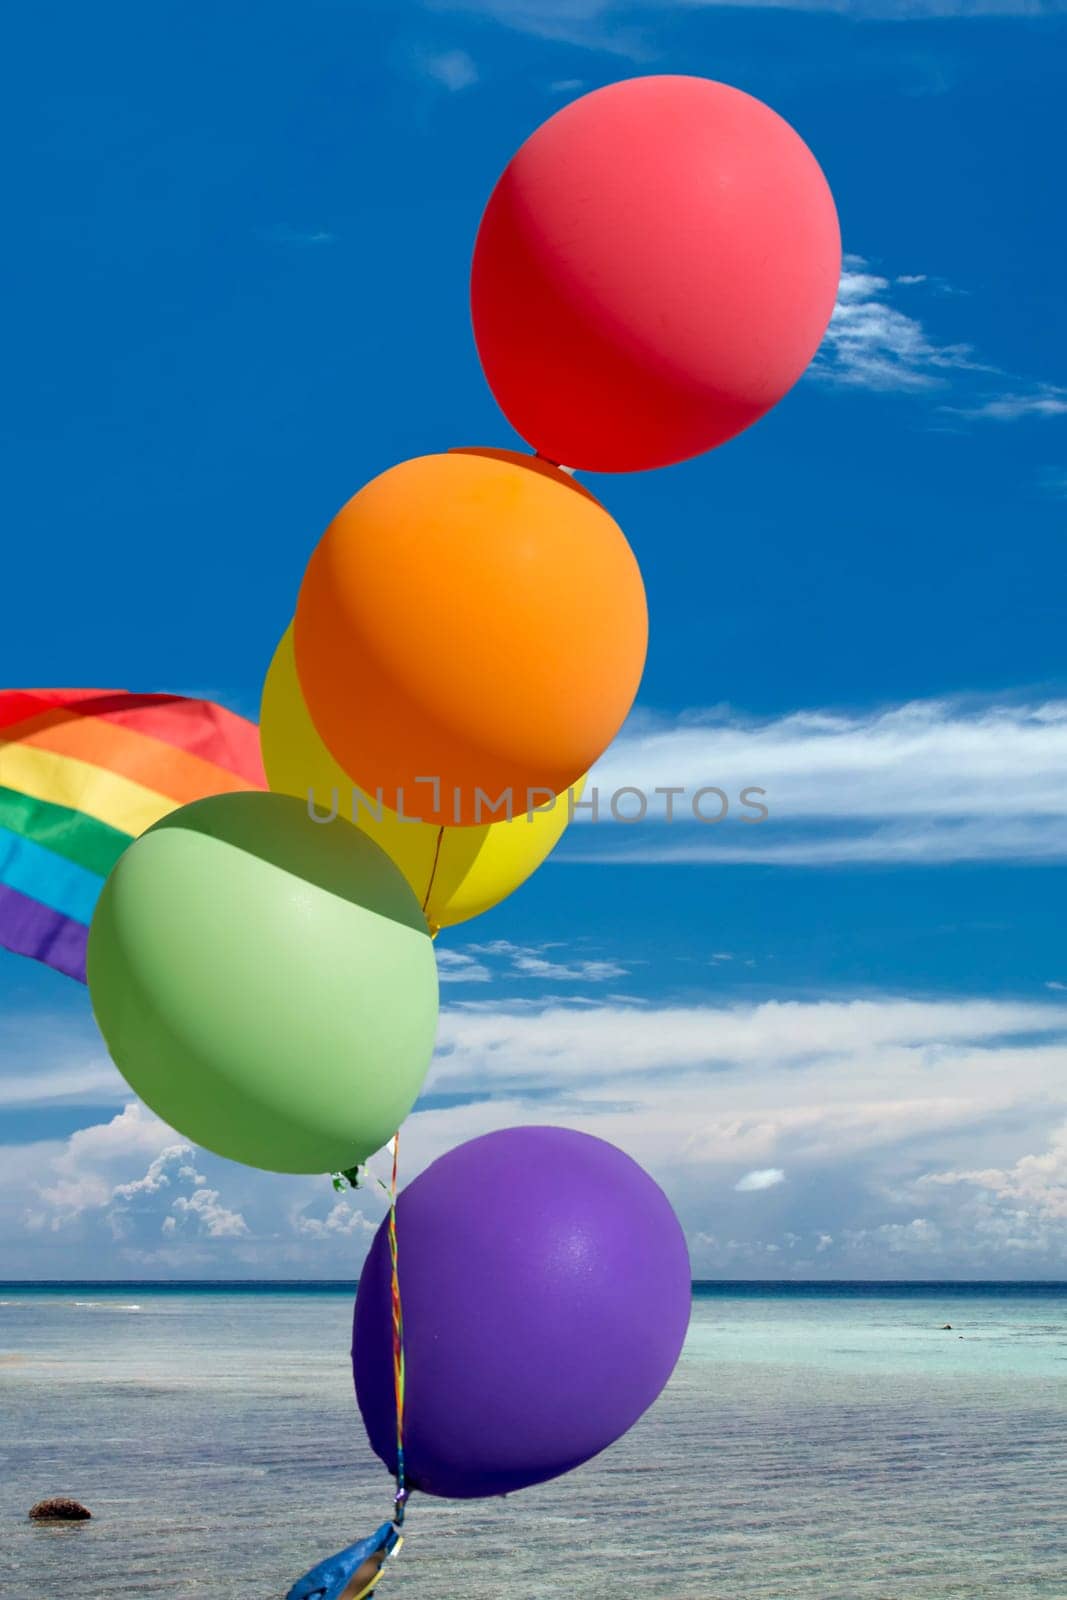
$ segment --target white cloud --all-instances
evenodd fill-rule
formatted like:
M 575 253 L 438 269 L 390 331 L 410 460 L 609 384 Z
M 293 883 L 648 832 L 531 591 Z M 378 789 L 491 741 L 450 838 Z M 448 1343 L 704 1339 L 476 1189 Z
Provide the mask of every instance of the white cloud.
M 512 29 L 532 36 L 602 52 L 640 57 L 653 52 L 652 29 L 662 16 L 678 9 L 763 9 L 835 14 L 861 22 L 888 22 L 993 17 L 1024 18 L 1057 15 L 1065 10 L 1065 0 L 645 0 L 644 5 L 630 0 L 426 0 L 430 10 L 486 16 Z
M 129 1098 L 129 1091 L 111 1061 L 88 1015 L 13 1009 L 0 1018 L 0 1108 L 27 1108 L 41 1103 L 78 1105 L 124 1104 Z
M 888 817 L 904 815 L 1067 815 L 1067 699 L 1018 704 L 939 699 L 852 713 L 827 710 L 799 711 L 778 719 L 701 721 L 695 718 L 623 734 L 592 774 L 602 793 L 628 781 L 649 791 L 671 782 L 692 789 L 712 782 L 735 794 L 747 783 L 766 787 L 778 815 Z
M 630 5 L 618 5 L 615 0 L 427 0 L 429 10 L 485 16 L 513 30 L 538 38 L 638 60 L 648 52 L 643 29 L 634 26 L 631 19 L 640 8 Z M 652 0 L 652 6 L 645 8 L 643 20 L 650 21 L 656 17 L 657 0 Z
M 100 1104 L 121 1099 L 128 1093 L 114 1067 L 107 1060 L 86 1062 L 80 1065 L 45 1068 L 41 1073 L 20 1077 L 5 1072 L 0 1075 L 0 1107 L 30 1106 L 42 1103 L 65 1103 L 73 1105 Z
M 727 1114 L 730 1126 L 747 1126 L 753 1146 L 765 1150 L 771 1119 L 763 1115 L 748 1124 L 744 1084 L 760 1082 L 759 1097 L 773 1080 L 776 1092 L 766 1101 L 798 1127 L 819 1128 L 838 1117 L 870 1127 L 872 1107 L 884 1103 L 890 1134 L 901 1119 L 933 1113 L 935 1100 L 947 1117 L 981 1111 L 972 1074 L 983 1076 L 983 1088 L 998 1092 L 980 1071 L 990 1054 L 1039 1073 L 1064 1060 L 1064 1043 L 1047 1044 L 1046 1038 L 1067 1039 L 1067 1007 L 1050 1002 L 884 998 L 633 1007 L 619 1004 L 532 1009 L 446 1008 L 441 1015 L 437 1054 L 428 1085 L 435 1089 L 524 1093 L 528 1089 L 580 1094 L 592 1108 L 615 1096 L 655 1106 L 662 1094 L 688 1095 Z M 688 1148 L 707 1144 L 695 1121 L 676 1130 Z
M 460 92 L 474 85 L 479 79 L 478 68 L 470 55 L 462 49 L 452 49 L 441 53 L 419 56 L 419 64 L 424 74 L 452 93 Z
M 593 772 L 591 782 L 601 798 L 601 820 L 594 826 L 582 813 L 561 846 L 560 859 L 666 862 L 725 861 L 818 866 L 869 861 L 1037 860 L 1067 858 L 1067 701 L 995 702 L 946 698 L 858 712 L 811 710 L 760 721 L 730 714 L 657 722 L 645 715 L 625 730 Z M 674 823 L 663 827 L 665 802 L 655 790 L 681 786 L 689 797 L 708 784 L 725 791 L 732 807 L 720 825 L 694 823 L 686 799 L 675 801 Z M 650 796 L 649 819 L 661 818 L 661 825 L 622 826 L 607 820 L 609 795 L 629 784 Z M 746 787 L 760 787 L 771 816 L 763 823 L 748 823 L 738 797 Z
M 222 1205 L 218 1190 L 202 1187 L 197 1189 L 188 1197 L 179 1195 L 173 1201 L 172 1214 L 165 1219 L 163 1226 L 167 1231 L 173 1231 L 175 1227 L 185 1221 L 192 1220 L 211 1238 L 226 1238 L 246 1235 L 249 1231 L 247 1223 L 241 1214 Z
M 1067 1222 L 1067 1122 L 1053 1134 L 1047 1150 L 1039 1154 L 1025 1154 L 1009 1168 L 994 1168 L 930 1173 L 920 1181 L 927 1185 L 970 1185 L 1008 1209 L 1016 1219 L 1032 1220 L 1039 1224 Z
M 707 9 L 777 9 L 807 12 L 829 12 L 859 21 L 882 22 L 899 22 L 947 19 L 976 20 L 985 17 L 1029 18 L 1061 14 L 1065 8 L 1063 0 L 682 0 L 682 4 Z
M 649 832 L 627 849 L 598 835 L 596 849 L 578 843 L 561 858 L 575 861 L 655 865 L 754 865 L 810 868 L 875 865 L 939 866 L 952 863 L 1064 861 L 1067 857 L 1067 834 L 1061 819 L 1037 819 L 994 821 L 918 821 L 887 826 L 875 825 L 853 832 L 830 830 L 824 834 L 804 829 L 761 836 L 759 843 L 745 844 L 735 836 L 683 834 L 661 835 Z
M 344 1237 L 361 1236 L 368 1247 L 377 1231 L 379 1221 L 369 1219 L 359 1210 L 353 1208 L 347 1201 L 342 1199 L 336 1202 L 323 1218 L 303 1213 L 296 1218 L 297 1229 L 301 1234 L 316 1239 L 339 1236 Z
M 613 961 L 581 960 L 566 963 L 550 960 L 536 955 L 521 953 L 514 957 L 513 970 L 523 976 L 560 981 L 602 982 L 627 974 L 627 968 Z
M 249 1232 L 243 1216 L 221 1203 L 219 1191 L 210 1187 L 191 1161 L 196 1152 L 187 1142 L 175 1142 L 176 1135 L 139 1102 L 132 1102 L 108 1122 L 78 1130 L 61 1143 L 24 1147 L 28 1170 L 10 1174 L 22 1192 L 19 1225 L 34 1234 L 68 1235 L 80 1253 L 95 1227 L 101 1249 L 105 1238 L 120 1245 L 168 1235 L 191 1225 L 194 1234 L 211 1238 L 233 1238 Z M 140 1177 L 124 1175 L 139 1165 Z M 6 1210 L 15 1198 L 13 1182 Z
M 474 955 L 456 956 L 456 977 L 463 977 L 463 969 L 457 963 L 474 960 L 475 955 L 499 958 L 503 961 L 506 973 L 513 976 L 554 981 L 603 983 L 628 974 L 628 968 L 615 961 L 585 958 L 569 961 L 563 961 L 546 957 L 544 951 L 559 947 L 551 944 L 536 946 L 522 946 L 503 939 L 467 946 Z
M 120 1190 L 130 1187 L 130 1179 L 124 1184 L 120 1175 L 133 1161 L 142 1161 L 147 1155 L 153 1164 L 141 1178 L 133 1181 L 130 1197 L 139 1191 L 151 1192 L 163 1186 L 154 1163 L 170 1146 L 170 1158 L 179 1150 L 184 1157 L 191 1147 L 174 1145 L 175 1135 L 139 1102 L 132 1102 L 108 1122 L 75 1131 L 52 1158 L 42 1163 L 42 1171 L 35 1188 L 45 1210 L 36 1213 L 38 1226 L 57 1228 L 88 1210 L 108 1206 L 116 1197 L 120 1202 L 127 1198 Z
M 951 408 L 964 416 L 1004 421 L 1016 421 L 1021 419 L 1058 417 L 1067 414 L 1067 391 L 1054 385 L 1043 384 L 1030 391 L 1005 393 L 981 400 L 968 407 Z
M 781 1184 L 785 1179 L 785 1172 L 779 1168 L 768 1168 L 766 1169 L 756 1169 L 745 1174 L 734 1186 L 736 1192 L 745 1193 L 763 1191 Z
M 464 1139 L 503 1125 L 558 1122 L 604 1137 L 626 1149 L 662 1182 L 688 1229 L 697 1272 L 766 1276 L 768 1259 L 782 1257 L 776 1272 L 830 1276 L 943 1276 L 1012 1274 L 1014 1227 L 978 1226 L 958 1184 L 917 1184 L 924 1174 L 1010 1172 L 1022 1153 L 1040 1148 L 1046 1126 L 1067 1114 L 1067 1007 L 1051 1003 L 881 998 L 733 1005 L 446 1010 L 430 1088 L 471 1095 L 471 1103 L 413 1117 L 404 1132 L 408 1171 Z M 738 1171 L 789 1173 L 789 1237 L 758 1236 L 760 1207 L 735 1186 Z M 1027 1270 L 1067 1270 L 1067 1244 L 1046 1225 L 1026 1254 Z
M 31 1227 L 57 1232 L 77 1222 L 88 1212 L 99 1212 L 116 1240 L 128 1240 L 135 1232 L 135 1221 L 147 1220 L 162 1233 L 172 1234 L 188 1224 L 209 1238 L 237 1237 L 249 1231 L 241 1214 L 221 1204 L 219 1190 L 207 1187 L 207 1181 L 192 1164 L 195 1148 L 186 1142 L 173 1143 L 174 1134 L 138 1102 L 133 1102 L 109 1122 L 75 1132 L 51 1162 L 51 1181 L 38 1182 L 28 1218 Z M 139 1178 L 113 1182 L 116 1168 L 154 1148 L 159 1151 Z
M 177 1159 L 182 1162 L 178 1169 L 178 1176 L 200 1182 L 204 1181 L 186 1161 L 192 1153 L 192 1147 L 184 1143 L 166 1147 L 152 1162 L 145 1174 L 139 1179 L 116 1185 L 112 1192 L 112 1198 L 118 1200 L 132 1200 L 141 1195 L 150 1195 L 170 1186 L 170 1174 L 167 1169 L 173 1167 Z M 145 1119 L 148 1115 L 140 1104 L 131 1104 L 121 1116 L 125 1117 L 136 1116 L 138 1120 Z
M 846 1239 L 851 1248 L 872 1244 L 893 1255 L 928 1257 L 933 1249 L 941 1243 L 942 1235 L 937 1225 L 924 1218 L 915 1218 L 906 1223 L 883 1224 L 876 1229 L 866 1230 L 846 1230 Z
M 109 1120 L 77 1131 L 65 1139 L 6 1146 L 0 1169 L 0 1276 L 117 1277 L 160 1273 L 182 1276 L 355 1275 L 384 1207 L 377 1187 L 368 1187 L 367 1217 L 334 1194 L 327 1176 L 295 1177 L 244 1167 L 190 1146 L 136 1101 Z
M 916 298 L 915 290 L 932 291 L 935 297 L 950 291 L 943 281 L 920 273 L 904 273 L 891 277 L 875 269 L 861 256 L 846 254 L 834 313 L 821 348 L 811 368 L 811 376 L 827 383 L 876 391 L 906 391 L 936 395 L 951 387 L 960 399 L 938 402 L 938 414 L 968 420 L 1010 422 L 1067 415 L 1067 390 L 1048 383 L 1034 382 L 1014 377 L 979 359 L 970 343 L 942 341 L 929 332 L 922 319 L 929 316 L 933 301 L 929 292 Z
M 837 383 L 873 389 L 926 389 L 946 383 L 946 374 L 953 369 L 974 369 L 973 350 L 962 344 L 939 345 L 927 333 L 916 316 L 890 304 L 891 280 L 872 270 L 862 257 L 846 255 L 833 317 L 812 374 Z M 925 282 L 925 275 L 911 274 L 896 278 L 897 285 L 914 286 Z
M 472 955 L 438 946 L 436 950 L 439 980 L 443 983 L 450 982 L 489 982 L 491 975 L 489 969 Z
M 973 1272 L 1059 1271 L 1066 1230 L 1054 1218 L 1063 1198 L 1065 1135 L 1048 1147 L 1047 1128 L 1067 1122 L 1067 1007 L 1050 996 L 1044 1002 L 879 996 L 737 1005 L 528 1004 L 520 1007 L 445 1008 L 429 1088 L 454 1100 L 445 1109 L 417 1112 L 404 1127 L 401 1156 L 405 1182 L 446 1149 L 493 1128 L 550 1122 L 583 1129 L 625 1148 L 664 1185 L 694 1242 L 695 1270 L 747 1274 L 818 1272 L 827 1276 Z M 0 1176 L 0 1271 L 11 1275 L 116 1276 L 162 1271 L 182 1275 L 354 1275 L 385 1208 L 378 1192 L 338 1198 L 326 1180 L 257 1172 L 196 1151 L 137 1104 L 62 1141 L 8 1148 Z M 751 1194 L 787 1172 L 788 1227 L 779 1235 L 758 1232 L 768 1211 Z

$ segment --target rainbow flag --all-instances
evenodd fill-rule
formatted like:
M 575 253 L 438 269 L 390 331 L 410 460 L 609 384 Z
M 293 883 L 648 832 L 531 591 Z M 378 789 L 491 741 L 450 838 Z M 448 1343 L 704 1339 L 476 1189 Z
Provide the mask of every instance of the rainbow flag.
M 88 926 L 104 880 L 126 846 L 160 817 L 191 801 L 214 793 L 266 787 L 256 725 L 211 702 L 169 695 L 100 690 L 0 690 L 0 947 L 42 962 L 84 983 Z

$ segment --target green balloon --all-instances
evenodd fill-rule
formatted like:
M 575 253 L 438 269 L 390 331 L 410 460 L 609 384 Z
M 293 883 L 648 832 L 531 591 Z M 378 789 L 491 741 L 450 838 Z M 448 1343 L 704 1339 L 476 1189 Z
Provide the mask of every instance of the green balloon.
M 438 986 L 433 944 L 418 901 L 399 870 L 368 836 L 340 819 L 325 825 L 312 820 L 303 801 L 271 792 L 240 792 L 203 799 L 169 814 L 129 846 L 107 880 L 91 925 L 86 958 L 94 1013 L 115 1065 L 148 1106 L 185 1137 L 225 1157 L 272 1171 L 307 1173 L 350 1169 L 391 1139 L 416 1100 L 431 1061 L 437 1022 Z

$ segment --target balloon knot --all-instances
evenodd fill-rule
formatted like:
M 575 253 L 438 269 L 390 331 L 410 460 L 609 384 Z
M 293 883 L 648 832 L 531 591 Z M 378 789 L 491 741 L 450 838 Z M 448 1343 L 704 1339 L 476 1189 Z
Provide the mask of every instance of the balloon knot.
M 558 470 L 570 476 L 574 476 L 576 469 L 572 467 L 565 466 L 544 454 L 542 451 L 534 451 L 535 458 L 544 462 L 552 466 Z
M 334 1191 L 343 1192 L 346 1187 L 357 1190 L 363 1186 L 364 1174 L 360 1166 L 356 1165 L 348 1169 L 330 1174 Z

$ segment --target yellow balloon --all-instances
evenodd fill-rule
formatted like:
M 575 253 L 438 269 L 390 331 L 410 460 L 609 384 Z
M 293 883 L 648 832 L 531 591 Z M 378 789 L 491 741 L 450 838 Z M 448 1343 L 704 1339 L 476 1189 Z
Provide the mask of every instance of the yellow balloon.
M 585 778 L 549 806 L 514 815 L 512 819 L 471 826 L 441 826 L 398 815 L 355 786 L 321 741 L 305 705 L 297 676 L 291 626 L 279 642 L 265 681 L 260 714 L 260 741 L 269 788 L 306 799 L 324 821 L 333 811 L 368 834 L 394 861 L 420 900 L 431 930 L 460 923 L 493 907 L 523 883 L 553 850 L 570 818 L 570 796 L 580 797 Z

